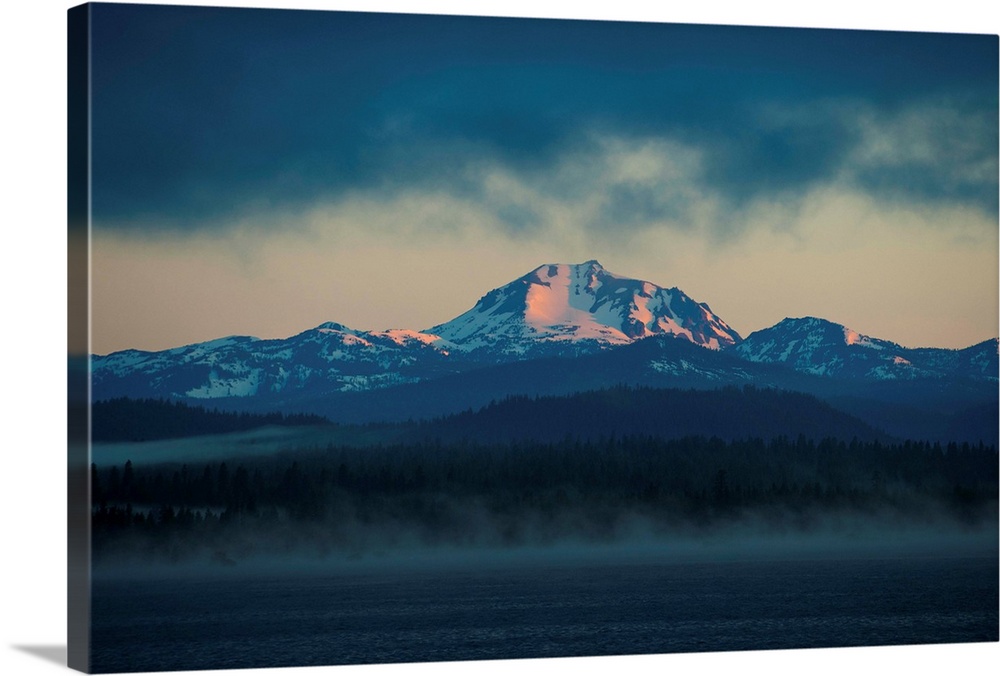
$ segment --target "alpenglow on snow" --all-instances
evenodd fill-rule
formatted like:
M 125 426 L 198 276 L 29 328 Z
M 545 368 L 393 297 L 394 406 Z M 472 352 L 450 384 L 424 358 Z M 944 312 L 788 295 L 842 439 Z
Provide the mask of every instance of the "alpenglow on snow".
M 91 358 L 92 392 L 96 401 L 118 397 L 230 401 L 231 406 L 256 406 L 263 410 L 329 410 L 333 397 L 389 391 L 401 386 L 474 380 L 476 372 L 500 373 L 490 370 L 536 359 L 561 358 L 568 360 L 537 367 L 573 371 L 569 358 L 585 358 L 578 363 L 584 386 L 595 387 L 629 378 L 673 387 L 686 378 L 689 385 L 760 384 L 825 389 L 820 380 L 929 382 L 935 391 L 946 381 L 976 393 L 998 380 L 998 349 L 996 337 L 963 350 L 908 349 L 819 318 L 788 319 L 742 338 L 705 304 L 696 302 L 680 290 L 613 274 L 593 260 L 580 264 L 546 264 L 486 294 L 466 313 L 423 331 L 404 329 L 365 332 L 331 321 L 288 338 L 263 340 L 239 335 L 156 352 L 128 350 Z M 529 390 L 537 369 L 528 368 L 500 377 L 514 394 Z M 819 379 L 805 384 L 789 372 Z
M 581 264 L 553 264 L 543 265 L 504 286 L 491 291 L 481 298 L 473 308 L 450 321 L 426 330 L 466 350 L 486 348 L 507 353 L 527 353 L 545 343 L 588 342 L 604 345 L 619 345 L 655 335 L 675 335 L 701 346 L 717 350 L 740 342 L 739 334 L 713 313 L 707 304 L 696 302 L 676 287 L 667 289 L 650 282 L 620 276 L 608 271 L 594 259 Z
M 415 382 L 480 365 L 547 356 L 577 356 L 655 336 L 672 336 L 715 351 L 738 343 L 741 337 L 703 303 L 698 303 L 677 288 L 666 289 L 649 282 L 614 275 L 593 260 L 580 264 L 548 264 L 486 294 L 467 313 L 425 331 L 404 330 L 362 331 L 332 321 L 284 339 L 263 340 L 241 335 L 155 352 L 128 350 L 92 358 L 94 398 L 163 396 L 198 399 L 243 398 L 292 392 L 346 392 L 371 390 Z

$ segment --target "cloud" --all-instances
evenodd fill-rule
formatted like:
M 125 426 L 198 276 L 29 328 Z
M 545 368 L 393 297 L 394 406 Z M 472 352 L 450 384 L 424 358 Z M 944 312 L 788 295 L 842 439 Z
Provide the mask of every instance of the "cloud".
M 998 156 L 997 114 L 978 107 L 971 108 L 960 101 L 935 101 L 896 111 L 885 112 L 869 107 L 860 110 L 853 122 L 860 139 L 845 163 L 845 170 L 856 184 L 877 192 L 903 198 L 915 195 L 930 200 L 974 203 L 995 213 L 997 209 Z
M 359 191 L 294 212 L 263 212 L 216 230 L 186 237 L 138 237 L 122 231 L 97 230 L 94 247 L 94 337 L 97 352 L 134 347 L 160 349 L 232 334 L 284 337 L 331 319 L 359 329 L 426 328 L 468 310 L 482 294 L 548 262 L 579 262 L 595 257 L 614 272 L 680 288 L 715 311 L 744 335 L 789 316 L 820 315 L 869 334 L 913 346 L 964 347 L 997 333 L 997 233 L 995 217 L 963 204 L 888 202 L 843 183 L 819 186 L 793 199 L 757 199 L 734 214 L 696 180 L 699 155 L 660 141 L 605 139 L 588 153 L 568 155 L 546 182 L 495 164 L 477 166 L 463 182 L 478 189 Z M 620 189 L 651 188 L 672 183 L 684 196 L 682 225 L 671 215 L 657 214 L 639 223 L 621 223 L 596 217 Z M 515 207 L 533 214 L 531 226 L 508 214 Z
M 360 328 L 426 328 L 467 310 L 481 294 L 545 262 L 598 259 L 613 271 L 679 287 L 711 307 L 743 334 L 790 315 L 816 313 L 899 343 L 960 346 L 996 333 L 997 52 L 995 36 L 947 35 L 407 16 L 103 5 L 95 8 L 93 168 L 95 350 L 170 346 L 231 334 L 283 337 L 330 319 Z
M 647 232 L 666 230 L 695 234 L 714 246 L 732 246 L 754 229 L 792 232 L 802 237 L 809 230 L 803 218 L 813 209 L 816 196 L 835 192 L 857 194 L 878 210 L 911 209 L 921 213 L 963 213 L 961 219 L 910 219 L 913 228 L 960 229 L 973 222 L 987 233 L 995 226 L 997 153 L 983 138 L 996 140 L 996 132 L 977 109 L 971 112 L 951 101 L 905 107 L 890 112 L 859 102 L 830 101 L 823 105 L 778 108 L 765 104 L 748 119 L 748 128 L 765 130 L 763 135 L 793 139 L 821 135 L 834 128 L 839 145 L 791 181 L 779 177 L 790 168 L 774 169 L 775 162 L 754 166 L 755 147 L 737 162 L 741 148 L 722 148 L 673 134 L 613 133 L 603 128 L 582 129 L 572 144 L 534 164 L 511 163 L 476 144 L 457 142 L 440 148 L 433 162 L 419 153 L 405 157 L 426 162 L 422 176 L 411 179 L 407 172 L 389 173 L 385 181 L 327 193 L 311 200 L 270 202 L 265 195 L 250 199 L 242 207 L 211 219 L 211 226 L 191 230 L 234 240 L 238 251 L 253 246 L 254 236 L 309 237 L 353 238 L 357 232 L 369 232 L 416 247 L 463 241 L 488 233 L 521 242 L 589 242 L 593 247 L 630 246 Z M 132 236 L 171 238 L 185 231 L 148 217 L 145 230 L 123 229 Z M 719 177 L 742 163 L 748 176 L 735 186 Z M 790 144 L 799 155 L 793 163 L 809 164 L 811 144 Z
M 483 192 L 476 167 L 498 168 L 520 180 L 545 183 L 548 176 L 569 175 L 566 158 L 599 155 L 593 136 L 634 145 L 669 144 L 697 157 L 697 167 L 681 156 L 686 175 L 669 181 L 652 175 L 629 181 L 606 168 L 613 191 L 601 205 L 601 217 L 633 228 L 658 219 L 682 225 L 692 209 L 692 189 L 736 211 L 759 199 L 790 199 L 839 177 L 902 199 L 968 201 L 996 211 L 996 194 L 986 185 L 996 163 L 996 41 L 991 37 L 558 21 L 106 5 L 95 9 L 93 67 L 94 211 L 101 227 L 189 232 L 219 229 L 261 213 L 303 210 L 365 192 Z M 513 200 L 496 206 L 500 221 L 525 234 L 544 227 L 540 213 Z M 633 152 L 634 170 L 658 171 Z
M 785 215 L 765 227 L 783 229 L 796 220 L 792 216 L 816 190 L 838 186 L 882 200 L 932 207 L 939 204 L 965 207 L 997 215 L 997 130 L 980 108 L 949 100 L 885 110 L 867 103 L 833 100 L 797 106 L 762 105 L 748 114 L 745 129 L 730 143 L 675 132 L 644 134 L 598 126 L 578 130 L 574 139 L 530 163 L 511 161 L 485 144 L 459 140 L 437 144 L 403 136 L 384 148 L 385 174 L 381 179 L 292 199 L 267 190 L 246 196 L 226 209 L 180 218 L 166 214 L 119 219 L 98 218 L 98 226 L 140 233 L 133 225 L 142 222 L 145 235 L 175 236 L 184 232 L 271 229 L 305 232 L 318 214 L 367 203 L 410 203 L 413 207 L 393 218 L 376 217 L 364 226 L 404 238 L 453 236 L 475 224 L 525 241 L 577 229 L 595 240 L 614 238 L 622 240 L 649 229 L 664 228 L 698 232 L 720 244 L 761 223 L 751 217 L 760 204 L 781 205 Z

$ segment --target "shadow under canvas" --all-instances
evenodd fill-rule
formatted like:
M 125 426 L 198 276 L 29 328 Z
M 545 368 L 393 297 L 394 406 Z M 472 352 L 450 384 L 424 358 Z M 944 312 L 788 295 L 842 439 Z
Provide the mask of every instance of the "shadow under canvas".
M 67 645 L 13 645 L 12 648 L 62 666 L 66 666 L 67 662 Z

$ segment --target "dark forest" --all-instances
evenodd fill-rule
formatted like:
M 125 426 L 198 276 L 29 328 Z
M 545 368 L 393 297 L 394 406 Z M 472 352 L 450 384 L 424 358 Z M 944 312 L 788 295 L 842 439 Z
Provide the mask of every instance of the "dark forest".
M 272 457 L 189 465 L 92 467 L 94 550 L 97 561 L 138 557 L 175 561 L 210 559 L 226 565 L 256 555 L 355 555 L 402 546 L 497 546 L 548 545 L 567 541 L 612 542 L 623 538 L 707 534 L 734 526 L 752 531 L 789 533 L 829 529 L 847 534 L 864 523 L 886 528 L 933 527 L 959 531 L 997 523 L 997 450 L 982 445 L 811 440 L 805 437 L 730 441 L 702 436 L 668 440 L 647 436 L 616 436 L 601 440 L 488 444 L 425 442 L 366 448 L 341 447 L 282 453 Z

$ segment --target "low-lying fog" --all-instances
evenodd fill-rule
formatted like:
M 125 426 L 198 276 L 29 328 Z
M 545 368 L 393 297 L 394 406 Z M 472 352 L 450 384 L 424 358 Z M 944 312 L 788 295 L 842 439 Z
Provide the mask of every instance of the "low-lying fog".
M 95 563 L 95 577 L 102 578 L 270 575 L 357 574 L 430 570 L 505 568 L 544 566 L 707 563 L 766 561 L 874 559 L 933 557 L 998 557 L 998 532 L 995 523 L 972 528 L 957 528 L 946 524 L 920 527 L 902 525 L 895 527 L 880 519 L 853 519 L 818 525 L 807 531 L 781 531 L 760 523 L 742 522 L 705 530 L 654 534 L 637 521 L 630 532 L 612 540 L 598 541 L 569 536 L 543 544 L 537 542 L 506 546 L 493 543 L 426 545 L 397 533 L 380 533 L 374 528 L 349 547 L 338 548 L 311 533 L 304 533 L 297 546 L 279 545 L 263 533 L 258 541 L 246 537 L 238 542 L 219 542 L 217 547 L 174 562 L 126 556 L 118 560 L 105 558 Z

